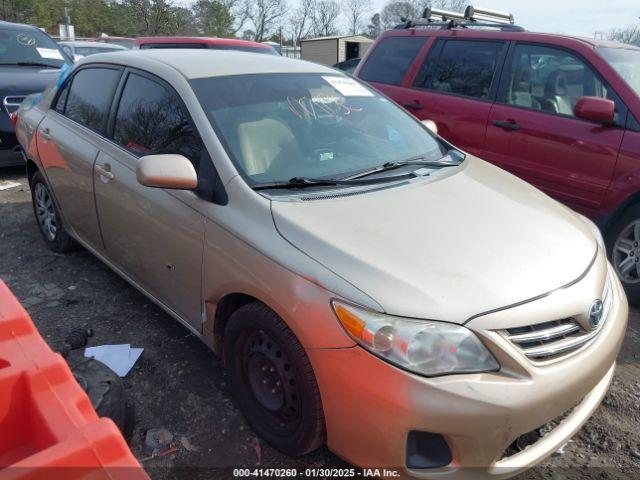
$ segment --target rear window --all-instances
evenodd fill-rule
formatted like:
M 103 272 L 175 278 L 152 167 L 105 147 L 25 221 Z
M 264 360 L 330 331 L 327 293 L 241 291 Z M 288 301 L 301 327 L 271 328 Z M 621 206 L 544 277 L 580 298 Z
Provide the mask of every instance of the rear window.
M 64 108 L 64 115 L 71 119 L 96 131 L 103 132 L 115 90 L 121 75 L 121 70 L 105 68 L 86 68 L 81 70 L 73 77 L 68 94 L 66 94 L 66 104 Z
M 440 42 L 436 45 L 425 60 L 416 78 L 414 86 L 442 92 L 478 98 L 488 98 L 493 78 L 501 53 L 506 46 L 505 42 L 475 41 L 463 41 L 456 40 Z
M 49 37 L 37 29 L 30 30 L 24 29 L 18 29 L 4 28 L 0 30 L 0 65 L 41 66 L 55 68 L 59 68 L 68 60 L 59 49 L 57 44 Z
M 380 42 L 371 53 L 358 75 L 362 80 L 394 85 L 399 85 L 404 77 L 409 67 L 425 42 L 426 37 L 389 37 L 380 41 Z

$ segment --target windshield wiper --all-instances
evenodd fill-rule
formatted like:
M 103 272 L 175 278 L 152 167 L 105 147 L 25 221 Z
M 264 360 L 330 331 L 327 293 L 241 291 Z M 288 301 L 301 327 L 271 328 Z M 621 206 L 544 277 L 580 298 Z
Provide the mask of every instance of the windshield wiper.
M 50 68 L 58 69 L 60 67 L 46 63 L 40 62 L 34 62 L 28 61 L 26 62 L 18 62 L 14 64 L 9 64 L 11 65 L 24 66 L 36 66 Z
M 424 160 L 424 156 L 417 156 L 405 160 L 388 162 L 380 166 L 364 171 L 352 176 L 346 177 L 343 181 L 348 181 L 358 179 L 381 172 L 392 170 L 409 165 L 416 165 L 426 167 L 440 168 L 458 166 L 464 158 L 454 150 L 450 150 L 447 155 L 451 156 L 452 152 L 456 152 L 455 158 L 459 158 L 455 161 L 438 161 Z
M 332 179 L 319 179 L 304 177 L 294 177 L 289 180 L 282 182 L 276 182 L 262 183 L 252 187 L 254 190 L 273 189 L 286 189 L 303 188 L 317 186 L 355 185 L 361 184 L 370 182 L 353 182 L 348 180 Z

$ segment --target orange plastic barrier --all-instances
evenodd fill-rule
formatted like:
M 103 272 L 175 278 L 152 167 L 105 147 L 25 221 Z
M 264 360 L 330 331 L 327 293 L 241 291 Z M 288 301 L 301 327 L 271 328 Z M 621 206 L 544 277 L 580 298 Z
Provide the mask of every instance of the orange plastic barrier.
M 51 350 L 42 338 L 27 313 L 4 283 L 0 279 L 0 480 L 53 479 L 59 480 L 94 479 L 150 480 L 131 452 L 117 427 L 110 419 L 98 417 L 87 396 L 75 379 L 63 358 Z

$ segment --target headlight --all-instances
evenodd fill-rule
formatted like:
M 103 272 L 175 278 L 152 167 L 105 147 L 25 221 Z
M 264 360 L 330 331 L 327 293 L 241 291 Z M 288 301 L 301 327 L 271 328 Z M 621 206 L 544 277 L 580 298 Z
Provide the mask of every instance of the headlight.
M 499 364 L 473 332 L 464 327 L 453 324 L 433 321 L 413 320 L 385 315 L 365 310 L 334 300 L 332 305 L 339 320 L 349 335 L 365 349 L 397 366 L 425 376 L 433 376 L 454 373 L 469 373 L 499 370 Z
M 589 227 L 597 241 L 598 245 L 602 250 L 606 251 L 606 246 L 602 234 L 600 230 L 595 223 L 586 217 L 580 214 L 578 214 L 583 222 Z

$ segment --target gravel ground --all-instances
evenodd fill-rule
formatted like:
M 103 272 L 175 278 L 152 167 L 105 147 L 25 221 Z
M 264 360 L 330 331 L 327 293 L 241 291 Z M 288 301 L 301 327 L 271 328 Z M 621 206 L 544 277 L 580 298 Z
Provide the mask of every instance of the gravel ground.
M 259 440 L 247 425 L 232 400 L 220 362 L 200 341 L 86 251 L 80 250 L 68 255 L 54 254 L 45 247 L 34 221 L 26 179 L 20 169 L 2 169 L 0 178 L 20 181 L 21 186 L 0 192 L 0 278 L 6 282 L 31 315 L 44 338 L 55 349 L 73 327 L 92 327 L 96 333 L 90 344 L 128 343 L 145 349 L 143 355 L 124 381 L 130 403 L 135 406 L 135 425 L 129 441 L 132 450 L 155 480 L 181 477 L 198 478 L 230 478 L 232 467 L 322 468 L 346 465 L 325 448 L 299 459 L 287 458 Z M 524 475 L 520 479 L 623 479 L 640 478 L 640 311 L 633 309 L 625 342 L 619 357 L 614 384 L 600 409 L 563 451 Z M 146 459 L 144 433 L 151 428 L 165 428 L 174 435 L 175 453 L 161 458 Z

